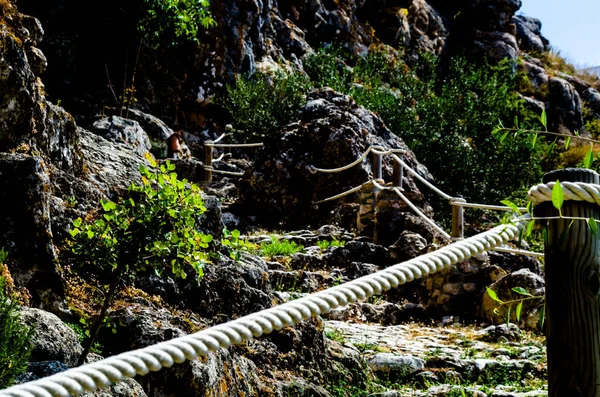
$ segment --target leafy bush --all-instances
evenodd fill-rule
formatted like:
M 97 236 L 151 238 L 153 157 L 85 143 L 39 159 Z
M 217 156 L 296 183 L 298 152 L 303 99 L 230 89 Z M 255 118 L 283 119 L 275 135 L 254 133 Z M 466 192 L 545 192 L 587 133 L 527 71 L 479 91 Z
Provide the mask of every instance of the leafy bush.
M 160 275 L 168 268 L 175 277 L 186 278 L 187 272 L 186 266 L 192 267 L 199 279 L 203 274 L 203 264 L 209 260 L 208 247 L 214 237 L 198 232 L 200 217 L 206 210 L 198 187 L 183 180 L 179 180 L 173 171 L 175 166 L 169 162 L 159 167 L 152 158 L 148 157 L 153 169 L 141 166 L 142 185 L 130 185 L 128 197 L 120 198 L 117 202 L 101 200 L 102 210 L 88 215 L 85 219 L 79 218 L 74 221 L 70 234 L 72 239 L 69 243 L 78 260 L 78 270 L 100 274 L 109 285 L 109 291 L 105 297 L 102 310 L 90 332 L 90 338 L 80 361 L 82 363 L 103 321 L 121 279 L 136 272 L 151 270 Z
M 5 290 L 5 281 L 4 277 L 0 277 L 0 389 L 3 389 L 11 385 L 14 381 L 15 377 L 26 371 L 29 357 L 31 353 L 31 338 L 33 333 L 33 329 L 20 323 L 17 308 L 17 301 L 8 296 Z M 6 258 L 6 253 L 3 248 L 0 252 L 0 266 Z
M 251 79 L 239 78 L 236 85 L 227 87 L 227 96 L 219 102 L 232 114 L 235 129 L 244 133 L 239 137 L 243 140 L 252 139 L 261 139 L 271 135 L 297 117 L 299 108 L 306 102 L 305 95 L 309 86 L 307 77 L 299 73 L 286 74 L 281 72 L 272 76 L 261 74 L 256 74 Z
M 301 251 L 304 249 L 304 246 L 288 240 L 280 240 L 276 237 L 272 237 L 270 242 L 265 242 L 261 243 L 260 250 L 263 256 L 269 257 L 278 256 L 289 256 Z
M 198 34 L 201 27 L 206 29 L 217 24 L 211 14 L 209 8 L 210 4 L 209 0 L 143 0 L 147 7 L 145 15 L 138 24 L 138 28 L 141 32 L 146 34 L 151 41 L 155 43 L 165 39 L 174 44 L 177 38 L 183 38 L 194 42 L 198 42 Z
M 542 162 L 545 147 L 543 143 L 532 144 L 533 134 L 526 134 L 518 140 L 501 140 L 492 133 L 499 120 L 509 121 L 516 118 L 521 121 L 521 127 L 534 127 L 537 117 L 524 109 L 522 102 L 514 92 L 515 80 L 513 65 L 506 63 L 496 66 L 475 66 L 460 57 L 452 60 L 447 76 L 436 77 L 436 61 L 430 57 L 423 57 L 423 64 L 414 67 L 421 75 L 415 74 L 402 62 L 386 54 L 372 52 L 365 59 L 345 61 L 356 64 L 351 71 L 338 66 L 342 62 L 338 53 L 329 54 L 320 52 L 307 59 L 307 71 L 316 86 L 331 85 L 354 98 L 360 104 L 380 115 L 388 127 L 405 141 L 421 162 L 425 164 L 436 179 L 438 185 L 452 195 L 463 195 L 469 199 L 489 202 L 498 201 L 513 192 L 538 180 L 542 173 Z

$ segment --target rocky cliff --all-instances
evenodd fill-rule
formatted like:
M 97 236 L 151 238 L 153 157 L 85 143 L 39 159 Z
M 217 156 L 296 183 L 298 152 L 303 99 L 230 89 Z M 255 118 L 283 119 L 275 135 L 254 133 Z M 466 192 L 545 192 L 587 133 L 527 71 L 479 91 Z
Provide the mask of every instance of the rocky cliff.
M 441 70 L 457 53 L 479 62 L 484 57 L 493 64 L 511 58 L 528 79 L 521 91 L 530 108 L 549 113 L 549 127 L 560 132 L 585 132 L 586 119 L 600 117 L 599 85 L 550 66 L 548 41 L 542 36 L 538 19 L 516 15 L 521 1 L 329 0 L 223 0 L 210 5 L 218 26 L 204 31 L 199 44 L 187 43 L 154 49 L 144 42 L 135 27 L 143 5 L 140 0 L 109 0 L 92 8 L 85 2 L 71 0 L 21 1 L 17 6 L 0 1 L 0 203 L 0 237 L 9 254 L 7 264 L 17 286 L 30 292 L 30 305 L 60 315 L 60 319 L 34 308 L 23 309 L 25 321 L 36 328 L 35 348 L 27 379 L 57 372 L 73 364 L 81 348 L 75 334 L 60 321 L 77 322 L 81 315 L 69 270 L 72 259 L 63 243 L 73 220 L 96 208 L 101 198 L 115 198 L 141 179 L 138 170 L 147 151 L 171 153 L 170 139 L 181 136 L 191 149 L 174 161 L 178 172 L 192 181 L 203 180 L 202 143 L 223 133 L 230 115 L 213 100 L 239 76 L 279 66 L 302 69 L 306 55 L 330 43 L 361 57 L 379 47 L 398 55 L 411 67 L 427 52 L 442 57 Z M 111 388 L 112 395 L 274 395 L 331 395 L 331 377 L 356 385 L 374 371 L 382 384 L 390 379 L 443 383 L 441 372 L 478 382 L 497 366 L 450 348 L 444 361 L 427 354 L 426 350 L 448 347 L 431 338 L 416 350 L 407 349 L 408 341 L 381 348 L 359 346 L 362 329 L 347 330 L 342 320 L 372 321 L 391 326 L 414 319 L 452 322 L 455 313 L 472 319 L 494 311 L 483 297 L 484 287 L 519 269 L 519 282 L 529 282 L 538 295 L 543 293 L 539 263 L 496 254 L 477 258 L 413 288 L 386 295 L 383 300 L 358 305 L 331 314 L 326 325 L 321 318 L 218 354 L 149 377 L 140 384 L 134 381 Z M 174 337 L 342 282 L 434 249 L 435 232 L 399 203 L 394 209 L 395 230 L 385 230 L 380 244 L 333 226 L 284 234 L 282 238 L 306 245 L 306 252 L 270 261 L 248 254 L 239 263 L 223 256 L 207 266 L 201 283 L 145 275 L 134 280 L 135 289 L 124 291 L 109 318 L 118 336 L 107 330 L 100 335 L 106 354 L 114 354 Z M 314 209 L 312 201 L 362 183 L 374 174 L 368 163 L 339 178 L 311 175 L 309 166 L 336 167 L 351 162 L 372 144 L 406 149 L 405 160 L 425 178 L 432 177 L 405 144 L 375 114 L 356 104 L 351 98 L 326 88 L 311 92 L 297 119 L 278 131 L 280 139 L 270 141 L 251 163 L 248 158 L 232 163 L 232 170 L 246 172 L 241 182 L 225 178 L 206 188 L 204 231 L 220 238 L 224 225 L 252 230 L 257 219 L 274 228 L 282 224 L 321 226 L 333 221 L 349 229 L 355 222 L 357 207 L 351 200 Z M 537 350 L 499 352 L 509 370 L 535 377 L 544 373 Z M 429 216 L 432 210 L 413 177 L 405 175 L 404 185 L 407 195 Z M 127 88 L 134 86 L 137 101 L 127 113 L 114 108 Z M 514 340 L 516 331 L 506 328 L 490 328 L 482 338 Z M 352 347 L 327 339 L 323 330 L 345 330 Z M 347 239 L 347 246 L 321 250 L 315 244 L 320 240 Z M 250 215 L 228 205 L 233 196 L 256 212 Z M 535 322 L 536 307 L 520 325 L 528 326 Z M 389 358 L 390 352 L 410 355 L 405 359 Z M 384 163 L 384 177 L 392 174 L 391 164 Z M 389 330 L 365 330 L 386 337 Z M 478 352 L 493 349 L 477 343 Z M 269 240 L 269 236 L 255 236 L 257 242 Z M 368 364 L 358 354 L 367 352 Z M 508 279 L 502 286 L 510 294 Z

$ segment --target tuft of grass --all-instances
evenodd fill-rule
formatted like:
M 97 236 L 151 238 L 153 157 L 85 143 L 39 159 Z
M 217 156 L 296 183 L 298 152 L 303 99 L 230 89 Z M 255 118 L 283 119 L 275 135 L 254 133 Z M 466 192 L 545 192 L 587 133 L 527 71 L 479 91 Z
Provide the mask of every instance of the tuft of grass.
M 288 240 L 281 240 L 275 237 L 271 237 L 271 241 L 261 243 L 260 247 L 260 251 L 264 257 L 282 256 L 290 256 L 303 250 L 304 246 Z
M 345 245 L 345 241 L 338 240 L 336 239 L 331 240 L 333 241 L 324 240 L 320 240 L 316 243 L 319 248 L 324 251 L 330 247 L 336 247 L 343 246 Z

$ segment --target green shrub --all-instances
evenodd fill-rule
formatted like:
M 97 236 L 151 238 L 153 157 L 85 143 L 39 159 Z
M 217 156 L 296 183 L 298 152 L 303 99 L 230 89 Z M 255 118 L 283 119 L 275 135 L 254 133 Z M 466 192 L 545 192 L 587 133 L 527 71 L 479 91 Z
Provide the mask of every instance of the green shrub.
M 517 118 L 523 128 L 535 128 L 537 117 L 526 110 L 515 92 L 515 77 L 512 64 L 504 63 L 498 66 L 476 66 L 459 57 L 451 62 L 447 75 L 443 78 L 435 76 L 436 61 L 430 57 L 422 57 L 422 63 L 413 67 L 420 75 L 415 74 L 402 62 L 386 54 L 373 52 L 361 60 L 344 59 L 347 63 L 355 65 L 351 72 L 336 66 L 342 62 L 338 53 L 330 55 L 316 54 L 307 59 L 308 73 L 314 80 L 315 86 L 331 84 L 344 93 L 351 95 L 357 103 L 378 114 L 392 131 L 401 137 L 436 179 L 438 185 L 452 195 L 462 195 L 468 199 L 495 202 L 509 196 L 512 192 L 537 181 L 541 178 L 545 146 L 541 139 L 536 146 L 532 144 L 533 134 L 522 134 L 518 140 L 507 139 L 502 141 L 492 133 L 499 120 L 507 122 Z
M 304 246 L 288 240 L 281 240 L 275 237 L 271 237 L 271 241 L 261 243 L 260 248 L 262 255 L 267 257 L 280 256 L 289 256 L 299 252 L 303 250 Z
M 29 357 L 31 353 L 31 338 L 34 330 L 20 323 L 17 308 L 16 300 L 11 300 L 6 294 L 4 290 L 4 278 L 0 277 L 0 389 L 3 389 L 13 384 L 15 377 L 26 371 Z
M 209 260 L 208 247 L 214 237 L 198 232 L 200 217 L 206 210 L 198 187 L 183 180 L 179 180 L 173 171 L 175 166 L 168 162 L 158 167 L 153 159 L 148 156 L 152 169 L 141 166 L 142 184 L 130 186 L 128 195 L 116 201 L 101 201 L 102 211 L 88 215 L 85 219 L 79 218 L 75 220 L 70 231 L 71 239 L 69 243 L 77 259 L 78 266 L 76 270 L 99 275 L 109 287 L 109 292 L 105 296 L 102 311 L 90 331 L 90 338 L 80 361 L 80 365 L 87 354 L 102 323 L 120 280 L 131 276 L 137 271 L 153 271 L 160 276 L 167 268 L 176 277 L 187 278 L 188 266 L 194 270 L 199 279 L 203 274 L 203 264 Z
M 143 0 L 146 7 L 146 12 L 143 18 L 138 22 L 138 30 L 146 35 L 155 46 L 159 42 L 165 40 L 173 45 L 177 39 L 182 38 L 198 43 L 198 34 L 201 28 L 207 28 L 217 25 L 211 14 L 209 9 L 210 3 L 208 0 Z
M 238 79 L 235 86 L 227 86 L 227 96 L 219 101 L 232 115 L 235 129 L 243 133 L 238 137 L 242 140 L 260 140 L 271 135 L 297 117 L 299 109 L 306 101 L 305 95 L 309 86 L 309 82 L 306 76 L 299 73 L 291 73 L 287 74 L 280 72 L 273 75 L 257 74 L 248 79 L 244 78 Z

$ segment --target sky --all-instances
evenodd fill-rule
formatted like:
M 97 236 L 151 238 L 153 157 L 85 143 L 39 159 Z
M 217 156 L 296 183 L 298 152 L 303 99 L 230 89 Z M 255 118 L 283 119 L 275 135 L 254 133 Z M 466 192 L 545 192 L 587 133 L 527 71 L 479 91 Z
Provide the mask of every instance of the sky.
M 522 8 L 516 13 L 538 18 L 542 23 L 542 34 L 549 40 L 551 45 L 559 50 L 561 55 L 578 68 L 600 66 L 600 0 L 522 0 Z

